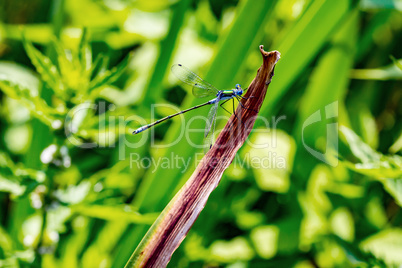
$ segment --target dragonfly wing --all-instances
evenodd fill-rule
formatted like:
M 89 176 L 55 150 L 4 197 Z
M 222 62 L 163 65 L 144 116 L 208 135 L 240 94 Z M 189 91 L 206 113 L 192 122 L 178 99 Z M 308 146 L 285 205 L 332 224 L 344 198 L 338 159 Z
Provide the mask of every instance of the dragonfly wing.
M 215 95 L 218 93 L 218 89 L 217 89 L 209 83 L 205 81 L 200 77 L 196 74 L 184 66 L 180 64 L 174 64 L 171 69 L 172 71 L 178 79 L 187 84 L 193 87 L 192 91 L 194 96 L 198 98 L 200 98 Z
M 212 107 L 209 112 L 206 124 L 205 132 L 204 145 L 204 151 L 205 153 L 209 150 L 212 145 L 214 136 L 214 133 L 216 121 L 217 107 L 218 109 L 219 102 L 217 101 Z
M 199 86 L 194 85 L 192 89 L 192 92 L 194 96 L 198 98 L 202 98 L 210 96 L 216 96 L 216 95 L 218 92 L 218 90 L 206 89 L 202 87 L 197 87 Z

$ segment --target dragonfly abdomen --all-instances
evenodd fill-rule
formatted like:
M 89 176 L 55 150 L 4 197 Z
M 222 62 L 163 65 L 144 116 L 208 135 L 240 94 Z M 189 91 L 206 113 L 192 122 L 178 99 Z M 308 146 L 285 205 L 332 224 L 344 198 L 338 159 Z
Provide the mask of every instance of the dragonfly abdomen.
M 214 99 L 202 104 L 194 106 L 194 107 L 181 111 L 171 115 L 169 115 L 152 123 L 141 127 L 134 131 L 133 134 L 137 134 L 142 132 L 147 129 L 156 125 L 166 120 L 168 120 L 178 115 L 183 114 L 189 111 L 199 108 L 203 106 L 212 104 L 218 102 L 219 102 L 219 98 L 216 98 Z

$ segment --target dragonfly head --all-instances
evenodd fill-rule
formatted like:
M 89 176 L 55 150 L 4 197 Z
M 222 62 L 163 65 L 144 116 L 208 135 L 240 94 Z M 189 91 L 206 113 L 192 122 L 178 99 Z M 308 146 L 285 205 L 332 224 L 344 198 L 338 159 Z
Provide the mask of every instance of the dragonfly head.
M 243 90 L 240 85 L 241 84 L 236 84 L 235 87 L 238 94 L 241 95 L 243 94 Z

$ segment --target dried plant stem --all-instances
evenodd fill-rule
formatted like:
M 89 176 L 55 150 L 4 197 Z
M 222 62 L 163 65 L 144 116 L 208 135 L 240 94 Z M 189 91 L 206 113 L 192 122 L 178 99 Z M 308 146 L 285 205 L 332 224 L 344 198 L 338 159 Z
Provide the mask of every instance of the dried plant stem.
M 236 153 L 243 144 L 250 133 L 254 124 L 257 114 L 262 104 L 266 94 L 267 88 L 270 83 L 274 73 L 274 68 L 281 55 L 278 51 L 267 52 L 263 50 L 263 46 L 259 46 L 263 59 L 263 64 L 259 69 L 255 78 L 250 85 L 246 94 L 237 108 L 236 113 L 232 115 L 225 127 L 218 137 L 215 143 L 199 164 L 194 172 L 187 182 L 170 202 L 149 230 L 127 263 L 125 267 L 166 267 L 173 253 L 180 244 L 186 235 L 205 205 L 209 196 L 219 183 L 223 173 L 233 160 Z

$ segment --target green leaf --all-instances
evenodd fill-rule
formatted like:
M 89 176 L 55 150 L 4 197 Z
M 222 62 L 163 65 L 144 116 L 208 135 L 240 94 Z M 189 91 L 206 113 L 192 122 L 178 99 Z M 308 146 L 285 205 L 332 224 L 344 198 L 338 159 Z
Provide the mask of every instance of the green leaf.
M 11 180 L 6 178 L 1 175 L 0 176 L 0 192 L 8 192 L 14 195 L 15 196 L 20 196 L 24 194 L 26 189 L 26 186 L 22 185 L 17 181 Z
M 402 150 L 402 133 L 391 146 L 389 149 L 389 152 L 392 153 L 396 153 Z
M 335 240 L 343 249 L 348 255 L 353 264 L 357 265 L 352 267 L 365 267 L 368 263 L 370 266 L 368 267 L 377 267 L 386 268 L 386 266 L 383 260 L 382 259 L 378 259 L 372 254 L 371 253 L 362 251 L 358 246 L 353 243 L 348 242 L 337 236 L 332 236 Z
M 402 207 L 402 179 L 386 179 L 384 182 L 384 186 L 387 191 L 395 198 L 395 200 L 400 207 Z
M 92 51 L 88 40 L 89 40 L 87 28 L 84 28 L 83 31 L 78 50 L 78 58 L 80 62 L 80 65 L 82 72 L 87 73 L 92 68 L 91 63 L 92 65 Z
M 257 253 L 260 257 L 264 259 L 268 259 L 272 258 L 277 254 L 278 248 L 278 243 L 279 233 L 280 229 L 275 225 L 267 225 L 265 226 L 259 226 L 255 228 L 251 231 L 250 237 L 254 244 Z
M 376 234 L 375 234 L 361 242 L 360 247 L 364 250 L 371 253 L 378 258 L 383 260 L 389 265 L 393 265 L 398 266 L 402 265 L 402 228 L 393 228 L 391 229 L 383 230 Z
M 355 156 L 363 163 L 377 162 L 380 160 L 381 154 L 375 151 L 368 145 L 362 141 L 360 137 L 356 135 L 353 131 L 348 128 L 344 126 L 341 126 L 340 130 L 343 134 L 345 137 L 347 141 L 354 156 Z
M 57 59 L 62 81 L 65 87 L 65 89 L 54 92 L 62 99 L 75 102 L 70 98 L 74 95 L 78 95 L 80 98 L 86 94 L 88 90 L 88 85 L 91 78 L 92 67 L 90 62 L 92 59 L 91 51 L 89 46 L 85 46 L 85 42 L 79 46 L 84 46 L 83 48 L 79 47 L 79 51 L 75 53 L 70 50 L 65 50 L 60 41 L 54 39 L 53 44 L 57 53 Z M 79 99 L 79 103 L 82 103 L 83 99 Z
M 364 0 L 360 1 L 360 8 L 363 10 L 368 10 L 389 9 L 395 9 L 401 11 L 402 11 L 402 5 L 401 1 L 397 0 Z
M 345 137 L 354 156 L 358 158 L 362 163 L 353 164 L 347 161 L 343 161 L 347 164 L 347 166 L 357 172 L 379 179 L 385 178 L 389 178 L 402 179 L 402 159 L 399 155 L 387 156 L 383 155 L 373 150 L 370 146 L 365 143 L 351 130 L 341 125 L 340 131 Z
M 345 137 L 354 156 L 356 156 L 363 163 L 358 163 L 354 164 L 345 160 L 343 161 L 347 167 L 356 172 L 377 179 L 383 184 L 385 189 L 390 195 L 394 197 L 399 206 L 402 206 L 402 157 L 397 155 L 385 156 L 373 150 L 366 144 L 351 130 L 343 126 L 339 129 Z
M 20 87 L 27 88 L 33 93 L 31 94 L 37 95 L 39 91 L 39 84 L 40 82 L 35 72 L 28 68 L 19 64 L 4 61 L 0 61 L 0 80 L 7 80 L 11 83 L 19 85 Z
M 41 171 L 25 168 L 21 163 L 15 164 L 5 152 L 0 152 L 0 192 L 7 192 L 11 193 L 14 197 L 18 197 L 26 195 L 33 191 L 39 183 L 43 183 L 45 179 L 45 174 Z
M 47 125 L 53 129 L 58 129 L 62 127 L 62 121 L 65 110 L 60 111 L 48 106 L 46 102 L 41 98 L 37 95 L 34 95 L 30 89 L 23 88 L 19 85 L 7 80 L 3 80 L 0 76 L 0 87 L 5 94 L 14 99 L 21 100 L 24 105 L 29 109 L 33 116 L 34 116 Z
M 170 64 L 173 54 L 174 49 L 181 29 L 183 25 L 184 21 L 185 14 L 191 1 L 188 0 L 182 0 L 174 6 L 173 11 L 170 22 L 170 26 L 169 31 L 165 38 L 161 41 L 160 46 L 160 51 L 158 54 L 157 60 L 153 69 L 147 88 L 144 92 L 145 95 L 143 99 L 148 106 L 155 101 L 155 95 L 162 90 L 161 86 L 167 70 L 171 70 L 169 64 Z
M 401 63 L 395 59 L 394 64 L 374 69 L 355 69 L 351 71 L 350 76 L 350 77 L 354 79 L 369 80 L 379 80 L 383 81 L 392 80 L 402 80 L 402 74 Z
M 339 104 L 347 91 L 349 80 L 348 75 L 353 64 L 353 56 L 357 39 L 356 32 L 356 26 L 358 23 L 358 14 L 356 11 L 347 13 L 348 15 L 336 29 L 336 31 L 330 40 L 328 40 L 328 46 L 317 61 L 302 97 L 298 102 L 297 124 L 293 130 L 293 134 L 296 138 L 296 143 L 304 145 L 304 148 L 296 151 L 295 163 L 303 162 L 305 164 L 296 166 L 298 170 L 296 172 L 307 181 L 309 176 L 317 163 L 315 158 L 333 166 L 337 164 L 337 159 L 333 157 L 331 151 L 336 151 L 338 141 L 336 120 L 338 120 L 338 114 Z M 316 115 L 318 115 L 320 119 L 313 123 L 305 124 Z M 275 84 L 279 77 L 274 77 Z M 321 144 L 316 142 L 321 140 Z M 314 27 L 312 24 L 308 27 Z
M 402 60 L 397 60 L 394 56 L 390 56 L 394 64 L 402 71 Z
M 210 258 L 216 261 L 226 263 L 232 263 L 236 261 L 249 261 L 254 257 L 255 253 L 248 240 L 243 237 L 239 236 L 240 237 L 236 237 L 229 241 L 217 240 L 212 243 L 210 247 Z
M 312 1 L 310 6 L 292 27 L 282 35 L 285 38 L 277 38 L 272 46 L 280 52 L 282 57 L 275 68 L 275 78 L 269 89 L 269 97 L 264 104 L 260 113 L 269 116 L 273 109 L 276 108 L 279 101 L 304 70 L 308 64 L 313 61 L 326 43 L 331 35 L 352 12 L 355 4 L 351 0 L 331 1 L 326 1 L 321 0 L 317 1 Z
M 107 66 L 109 62 L 109 58 L 104 55 L 101 53 L 99 53 L 95 59 L 94 63 L 92 65 L 90 73 L 91 73 L 91 78 L 94 77 L 98 76 L 99 74 L 104 72 L 107 70 Z
M 74 66 L 73 60 L 71 54 L 64 49 L 59 40 L 55 39 L 53 39 L 53 47 L 55 48 L 57 55 L 57 61 L 60 72 L 61 79 L 62 79 L 67 88 L 66 87 L 67 90 L 73 86 L 76 83 L 70 80 L 77 80 L 75 73 L 77 66 Z M 56 94 L 58 94 L 62 99 L 66 100 L 69 98 L 68 93 L 63 90 L 64 91 L 57 91 Z
M 81 181 L 80 184 L 76 185 L 71 185 L 65 189 L 59 189 L 54 192 L 55 197 L 56 197 L 62 202 L 68 204 L 77 204 L 83 201 L 89 193 L 91 189 L 91 184 L 89 181 L 85 180 L 86 181 Z
M 27 53 L 32 63 L 36 68 L 36 69 L 41 76 L 42 80 L 48 84 L 51 89 L 56 92 L 61 92 L 59 91 L 64 90 L 64 85 L 60 82 L 62 81 L 60 75 L 56 66 L 52 63 L 51 59 L 44 55 L 37 49 L 28 41 L 24 39 L 24 46 Z
M 2 172 L 3 176 L 7 174 L 10 175 L 14 176 L 20 182 L 21 182 L 25 179 L 29 179 L 34 180 L 40 183 L 45 181 L 46 176 L 44 172 L 38 170 L 26 168 L 22 163 L 19 163 L 15 164 L 8 155 L 4 152 L 0 151 L 0 169 Z
M 14 255 L 14 242 L 10 236 L 4 228 L 0 226 L 0 249 L 2 253 L 2 257 L 0 261 L 0 266 L 3 267 L 19 267 L 18 262 Z
M 102 86 L 105 86 L 110 84 L 117 80 L 123 73 L 127 67 L 131 59 L 132 55 L 130 52 L 116 67 L 115 67 L 110 70 L 107 70 L 98 74 L 90 83 L 88 88 L 89 92 Z M 107 61 L 103 61 L 104 64 Z
M 155 213 L 143 215 L 135 211 L 129 206 L 118 206 L 96 205 L 75 205 L 71 207 L 72 211 L 82 215 L 101 219 L 111 221 L 125 221 L 138 224 L 146 224 L 148 225 L 153 223 L 159 214 Z
M 46 45 L 52 37 L 52 29 L 50 24 L 41 23 L 35 24 L 7 24 L 3 23 L 0 25 L 3 34 L 4 32 L 4 38 L 15 40 L 21 40 L 25 39 L 31 42 L 38 43 L 42 45 Z

